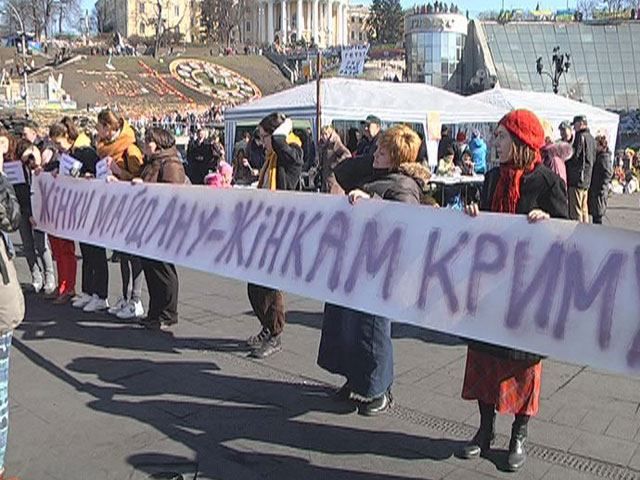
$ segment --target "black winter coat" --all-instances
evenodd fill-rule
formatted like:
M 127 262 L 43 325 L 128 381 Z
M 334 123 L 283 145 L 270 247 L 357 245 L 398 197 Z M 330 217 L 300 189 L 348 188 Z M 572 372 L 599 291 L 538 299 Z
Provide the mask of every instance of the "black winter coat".
M 591 181 L 592 170 L 596 159 L 596 143 L 594 138 L 591 134 L 588 129 L 576 132 L 573 145 L 574 153 L 572 157 L 565 163 L 567 172 L 567 186 L 582 189 L 589 189 Z
M 282 135 L 272 135 L 272 148 L 278 158 L 277 163 L 276 190 L 299 190 L 301 183 L 301 175 L 303 163 L 303 152 L 302 147 L 294 143 L 287 143 L 286 136 Z
M 411 204 L 421 204 L 423 197 L 423 189 L 429 181 L 430 173 L 423 165 L 416 163 L 410 164 L 401 164 L 397 171 L 384 173 L 380 172 L 364 183 L 360 188 L 371 196 L 387 200 L 396 201 Z
M 596 160 L 593 169 L 588 195 L 588 205 L 589 213 L 594 217 L 603 217 L 606 210 L 610 182 L 613 174 L 613 169 L 611 152 L 607 151 L 597 152 Z
M 568 218 L 568 202 L 567 191 L 563 180 L 546 166 L 538 165 L 532 172 L 523 176 L 520 191 L 520 197 L 517 207 L 516 213 L 525 215 L 535 209 L 541 209 L 554 218 Z M 493 197 L 500 175 L 500 168 L 496 167 L 486 173 L 479 206 L 481 210 L 491 211 Z
M 539 165 L 530 173 L 523 176 L 520 191 L 520 198 L 516 210 L 518 214 L 527 214 L 534 209 L 541 209 L 554 218 L 568 219 L 568 202 L 566 189 L 564 181 L 556 174 L 544 165 Z M 499 357 L 517 360 L 536 362 L 542 359 L 539 355 L 514 349 L 476 341 L 468 341 L 470 347 Z M 491 211 L 492 200 L 499 177 L 499 167 L 491 170 L 486 174 L 480 204 L 480 210 Z
M 195 140 L 188 145 L 187 154 L 187 160 L 189 164 L 198 163 L 198 164 L 209 165 L 213 163 L 213 157 L 214 157 L 212 145 L 209 141 L 197 142 L 199 141 Z

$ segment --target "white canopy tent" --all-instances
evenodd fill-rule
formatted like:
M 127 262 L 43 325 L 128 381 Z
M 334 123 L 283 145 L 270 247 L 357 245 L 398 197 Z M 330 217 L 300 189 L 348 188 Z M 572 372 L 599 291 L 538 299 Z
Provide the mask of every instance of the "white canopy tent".
M 384 122 L 404 122 L 421 124 L 427 133 L 427 113 L 439 113 L 440 124 L 496 123 L 505 112 L 505 108 L 499 108 L 425 84 L 380 82 L 342 78 L 329 78 L 321 81 L 321 109 L 322 123 L 327 124 L 335 120 L 360 121 L 372 114 L 377 116 Z M 252 122 L 256 124 L 265 116 L 275 111 L 281 112 L 294 119 L 308 120 L 315 132 L 317 111 L 316 82 L 311 82 L 291 89 L 273 94 L 252 102 L 236 107 L 225 112 L 225 132 L 228 152 L 232 151 L 235 138 L 236 125 L 241 122 Z
M 549 93 L 506 89 L 497 87 L 471 96 L 470 98 L 507 111 L 518 108 L 524 108 L 534 111 L 539 117 L 547 120 L 552 124 L 558 137 L 557 128 L 562 121 L 571 121 L 576 115 L 586 115 L 591 131 L 594 136 L 599 130 L 607 135 L 610 149 L 615 151 L 619 119 L 619 115 L 608 111 L 555 94 Z

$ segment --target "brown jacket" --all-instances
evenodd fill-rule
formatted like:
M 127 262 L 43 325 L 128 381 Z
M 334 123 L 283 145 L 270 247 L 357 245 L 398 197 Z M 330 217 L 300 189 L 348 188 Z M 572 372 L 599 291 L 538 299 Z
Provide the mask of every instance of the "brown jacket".
M 146 159 L 145 165 L 140 177 L 146 183 L 159 183 L 184 184 L 186 180 L 186 176 L 183 164 L 176 148 L 173 147 L 169 149 L 157 151 Z
M 333 171 L 338 164 L 347 158 L 351 157 L 351 153 L 343 144 L 337 132 L 333 131 L 326 142 L 320 142 L 319 164 L 322 178 L 322 192 L 329 193 L 338 193 L 342 190 L 336 180 Z
M 100 140 L 97 144 L 97 152 L 101 159 L 110 155 L 121 170 L 121 174 L 117 176 L 121 180 L 130 180 L 134 178 L 139 177 L 144 165 L 142 153 L 135 143 L 135 133 L 129 124 L 126 121 L 120 133 L 115 140 L 108 142 Z

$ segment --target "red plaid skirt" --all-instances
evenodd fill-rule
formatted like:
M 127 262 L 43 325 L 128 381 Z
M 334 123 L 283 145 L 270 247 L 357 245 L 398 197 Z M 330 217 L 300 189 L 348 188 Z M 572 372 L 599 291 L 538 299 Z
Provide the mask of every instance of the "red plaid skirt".
M 478 400 L 484 403 L 495 405 L 496 411 L 500 413 L 523 414 L 532 416 L 538 413 L 542 367 L 541 362 L 532 363 L 531 361 L 512 360 L 469 348 L 467 356 L 465 374 L 462 393 L 462 398 L 469 400 Z

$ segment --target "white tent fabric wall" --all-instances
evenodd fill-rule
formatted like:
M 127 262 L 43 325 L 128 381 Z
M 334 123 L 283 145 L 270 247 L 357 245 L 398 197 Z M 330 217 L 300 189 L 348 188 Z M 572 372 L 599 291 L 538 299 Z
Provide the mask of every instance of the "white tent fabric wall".
M 479 123 L 483 122 L 496 123 L 507 110 L 452 93 L 426 84 L 381 82 L 342 78 L 328 78 L 321 81 L 321 112 L 323 124 L 336 120 L 363 120 L 368 115 L 376 115 L 384 122 L 408 122 L 422 124 L 426 133 L 427 112 L 439 112 L 441 124 Z M 316 110 L 316 83 L 312 82 L 285 91 L 279 92 L 231 109 L 225 112 L 226 133 L 227 144 L 235 138 L 235 126 L 239 121 L 252 120 L 257 121 L 272 112 L 279 111 L 295 119 L 310 120 L 315 128 Z
M 586 115 L 590 129 L 594 135 L 600 131 L 605 131 L 608 138 L 610 150 L 615 152 L 619 119 L 619 115 L 599 108 L 558 95 L 550 93 L 512 90 L 499 87 L 473 95 L 469 98 L 500 108 L 508 110 L 519 108 L 526 108 L 536 113 L 539 117 L 547 120 L 553 125 L 556 136 L 559 137 L 558 126 L 563 121 L 571 121 L 575 115 Z

